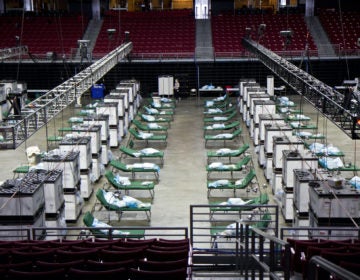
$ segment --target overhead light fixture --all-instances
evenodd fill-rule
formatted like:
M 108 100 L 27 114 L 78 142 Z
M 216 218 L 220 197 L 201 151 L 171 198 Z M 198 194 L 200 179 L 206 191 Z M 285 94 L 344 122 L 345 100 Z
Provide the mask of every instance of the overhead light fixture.
M 251 27 L 247 27 L 246 26 L 245 31 L 246 38 L 250 38 L 251 33 L 252 29 Z
M 280 31 L 280 36 L 285 37 L 291 37 L 293 34 L 294 33 L 290 30 L 282 30 L 284 31 Z
M 259 25 L 258 31 L 261 32 L 265 31 L 266 27 L 266 24 L 263 23 Z
M 90 40 L 78 40 L 78 43 L 79 47 L 87 47 L 89 44 Z
M 112 38 L 116 31 L 116 29 L 107 29 L 107 31 L 109 39 L 113 39 Z

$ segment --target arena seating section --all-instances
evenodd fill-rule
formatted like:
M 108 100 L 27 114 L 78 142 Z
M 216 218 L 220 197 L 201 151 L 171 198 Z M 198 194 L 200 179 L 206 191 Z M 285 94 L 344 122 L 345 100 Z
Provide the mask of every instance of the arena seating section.
M 18 16 L 6 17 L 0 17 L 0 35 L 2 39 L 0 42 L 0 48 L 6 48 L 15 46 L 16 44 L 15 36 L 22 36 L 21 45 L 27 45 L 30 53 L 35 54 L 45 54 L 48 52 L 53 52 L 57 54 L 63 54 L 70 55 L 72 47 L 74 49 L 78 47 L 77 41 L 82 38 L 84 31 L 88 24 L 89 19 L 85 17 L 65 15 L 60 17 L 46 16 L 25 16 L 23 23 L 23 30 L 21 35 L 22 25 L 22 17 Z
M 112 50 L 124 40 L 125 31 L 130 31 L 130 39 L 133 43 L 133 53 L 189 53 L 192 57 L 195 47 L 195 20 L 192 14 L 191 10 L 176 10 L 174 11 L 131 12 L 118 12 L 116 11 L 108 12 L 104 18 L 104 22 L 94 49 L 94 53 L 106 53 Z M 114 34 L 112 39 L 109 38 L 108 29 L 116 29 L 116 33 Z
M 69 280 L 76 279 L 127 279 L 156 279 L 160 280 L 165 279 L 186 279 L 191 264 L 189 239 L 153 239 L 116 239 L 110 240 L 100 239 L 35 241 L 0 241 L 0 271 L 6 279 L 65 279 Z
M 289 51 L 300 51 L 305 49 L 305 43 L 308 38 L 308 44 L 309 50 L 316 50 L 316 47 L 310 35 L 308 37 L 308 32 L 306 24 L 301 14 L 296 14 L 289 16 L 285 14 L 253 14 L 225 15 L 223 14 L 212 17 L 213 45 L 214 43 L 215 52 L 243 52 L 244 50 L 241 43 L 241 39 L 246 35 L 246 29 L 247 27 L 251 28 L 251 38 L 256 41 L 258 41 L 258 26 L 263 23 L 266 24 L 266 28 L 260 40 L 260 44 L 274 51 L 281 51 L 285 50 L 284 45 L 284 38 L 280 35 L 280 31 L 287 30 L 293 30 L 293 35 L 292 42 L 285 49 Z
M 165 57 L 193 57 L 195 49 L 196 27 L 192 9 L 140 12 L 114 11 L 107 11 L 103 17 L 104 21 L 93 51 L 94 57 L 101 57 L 121 44 L 124 40 L 126 31 L 130 32 L 130 39 L 133 43 L 133 53 L 135 57 L 141 54 L 145 59 L 147 54 L 161 54 Z M 233 53 L 237 55 L 243 55 L 245 51 L 241 43 L 242 38 L 246 35 L 246 27 L 251 28 L 251 38 L 268 48 L 276 52 L 291 51 L 295 54 L 301 55 L 307 44 L 310 51 L 316 53 L 317 48 L 306 26 L 303 13 L 295 13 L 290 15 L 285 13 L 275 14 L 268 12 L 254 14 L 248 13 L 224 13 L 213 15 L 211 19 L 214 50 L 218 56 L 222 53 Z M 18 15 L 0 17 L 0 35 L 2 39 L 0 43 L 0 48 L 14 47 L 17 43 L 14 36 L 21 36 L 21 44 L 29 46 L 29 52 L 33 54 L 44 54 L 52 52 L 69 55 L 73 49 L 78 47 L 77 40 L 81 39 L 88 24 L 89 18 L 76 15 L 46 16 L 26 15 L 22 29 L 22 17 Z M 332 44 L 339 45 L 339 49 L 358 50 L 357 41 L 360 36 L 359 12 L 343 12 L 340 18 L 340 13 L 332 10 L 322 10 L 317 14 Z M 290 44 L 285 46 L 285 38 L 279 34 L 284 30 L 293 30 L 293 36 Z M 260 39 L 258 33 L 258 26 L 263 23 L 267 26 Z M 115 33 L 109 36 L 108 29 L 116 29 Z
M 334 44 L 339 45 L 339 49 L 345 49 L 349 50 L 360 49 L 357 45 L 357 41 L 360 36 L 360 25 L 359 20 L 360 16 L 360 12 L 343 12 L 341 15 L 339 12 L 330 10 L 323 10 L 319 12 L 319 19 L 324 29 L 328 36 L 331 43 Z

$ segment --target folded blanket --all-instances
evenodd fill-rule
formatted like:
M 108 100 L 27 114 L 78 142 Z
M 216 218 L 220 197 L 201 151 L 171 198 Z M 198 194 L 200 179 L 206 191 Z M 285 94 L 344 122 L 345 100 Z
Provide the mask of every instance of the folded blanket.
M 230 181 L 226 179 L 222 179 L 209 183 L 209 185 L 207 186 L 215 188 L 219 187 L 226 186 L 230 185 Z
M 220 148 L 222 149 L 218 149 L 216 152 L 216 155 L 229 155 L 237 150 L 232 150 L 228 148 Z
M 219 116 L 215 117 L 213 117 L 213 120 L 216 121 L 223 121 L 227 120 L 227 117 Z
M 156 123 L 151 123 L 147 125 L 149 127 L 147 128 L 153 129 L 151 128 L 155 129 L 159 129 L 163 127 Z
M 79 117 L 70 117 L 69 120 L 69 122 L 83 122 L 83 118 Z
M 325 168 L 331 169 L 335 169 L 344 167 L 344 165 L 341 159 L 338 157 L 332 158 L 334 157 L 323 157 L 319 159 L 319 163 Z
M 234 164 L 224 164 L 220 162 L 214 162 L 209 165 L 209 168 L 213 169 L 222 170 L 230 170 L 235 168 L 237 166 Z
M 249 200 L 245 201 L 240 198 L 230 198 L 225 202 L 223 202 L 218 205 L 245 205 L 252 202 L 250 201 L 252 200 Z
M 148 112 L 146 113 L 153 114 L 158 114 L 159 112 L 157 109 L 153 108 L 144 107 L 146 108 L 144 109 Z
M 128 164 L 127 163 L 126 168 L 131 170 L 132 169 L 149 169 L 154 170 L 158 172 L 160 171 L 160 167 L 157 165 L 153 163 L 135 163 L 133 164 Z
M 207 113 L 211 113 L 209 114 L 214 113 L 222 113 L 222 110 L 218 108 L 209 108 L 207 112 Z
M 173 101 L 172 100 L 168 98 L 163 97 L 159 100 L 161 100 L 161 102 L 169 103 Z
M 139 137 L 143 139 L 147 139 L 152 137 L 154 134 L 153 133 L 149 133 L 140 131 L 139 133 Z
M 222 96 L 219 96 L 219 97 L 212 99 L 215 101 L 222 101 L 226 99 L 226 94 Z
M 222 134 L 218 134 L 214 136 L 214 138 L 219 139 L 229 139 L 233 137 L 233 134 L 229 133 L 224 133 Z
M 357 189 L 360 189 L 360 178 L 359 176 L 355 176 L 349 180 L 349 183 Z
M 225 124 L 221 123 L 222 124 L 214 124 L 206 127 L 206 129 L 210 129 L 208 130 L 215 129 L 221 129 L 225 128 Z
M 142 116 L 145 120 L 150 121 L 155 121 L 155 117 L 154 116 L 142 114 Z
M 121 185 L 131 185 L 131 183 L 128 177 L 123 177 L 117 174 L 114 178 L 115 182 Z
M 302 132 L 298 132 L 297 131 L 296 136 L 307 138 L 312 136 L 313 134 L 311 132 L 301 131 Z
M 139 151 L 141 155 L 149 155 L 157 153 L 161 152 L 160 151 L 156 149 L 149 147 L 151 148 L 145 148 Z
M 98 220 L 99 219 L 94 218 L 94 220 L 92 226 L 93 227 L 98 228 L 96 227 L 103 228 L 111 228 L 111 226 L 105 223 Z M 114 230 L 113 232 L 112 230 L 112 234 L 117 235 L 128 235 L 131 233 L 129 232 L 118 230 Z M 108 230 L 102 229 L 100 231 L 105 234 L 108 234 Z
M 205 105 L 206 107 L 210 107 L 214 106 L 214 101 L 206 101 Z

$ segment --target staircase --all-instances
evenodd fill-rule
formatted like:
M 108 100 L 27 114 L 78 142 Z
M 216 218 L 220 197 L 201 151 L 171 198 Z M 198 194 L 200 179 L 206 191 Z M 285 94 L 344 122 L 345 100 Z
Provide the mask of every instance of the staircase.
M 330 41 L 319 20 L 318 17 L 314 16 L 312 17 L 305 17 L 305 21 L 313 39 L 317 47 L 318 51 L 318 55 L 321 57 L 333 57 L 336 55 Z
M 82 40 L 88 40 L 90 41 L 87 47 L 88 54 L 92 54 L 92 52 L 96 43 L 97 38 L 101 29 L 103 22 L 103 20 L 91 19 L 90 21 L 83 37 Z M 80 48 L 78 48 L 75 58 L 80 60 L 81 58 L 80 52 Z
M 209 60 L 213 60 L 214 58 L 214 51 L 212 42 L 211 21 L 208 19 L 197 19 L 196 22 L 196 45 L 195 54 L 196 60 L 206 61 Z

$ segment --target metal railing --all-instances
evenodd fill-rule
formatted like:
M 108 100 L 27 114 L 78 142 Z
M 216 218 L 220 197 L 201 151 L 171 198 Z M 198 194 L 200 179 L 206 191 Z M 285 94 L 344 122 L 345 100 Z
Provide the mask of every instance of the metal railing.
M 0 239 L 5 241 L 40 240 L 63 240 L 90 239 L 95 240 L 97 236 L 92 234 L 88 227 L 38 227 L 22 226 L 12 227 L 10 226 L 5 229 L 0 229 Z M 144 227 L 126 226 L 126 227 L 96 228 L 96 230 L 106 230 L 105 237 L 107 234 L 108 239 L 112 239 L 113 233 L 120 230 L 123 232 L 136 230 L 137 231 L 144 231 L 144 234 L 139 238 L 144 239 L 160 238 L 173 239 L 185 239 L 189 238 L 188 229 L 187 227 Z
M 248 242 L 251 230 L 246 231 L 246 225 L 251 228 L 255 227 L 266 231 L 273 236 L 277 236 L 278 232 L 278 205 L 251 205 L 251 207 L 244 205 L 219 206 L 220 205 L 190 205 L 190 238 L 193 249 L 193 263 L 194 269 L 204 269 L 237 271 L 238 274 L 244 274 L 247 265 L 245 261 L 247 253 L 245 249 L 250 247 L 245 243 Z M 266 242 L 266 246 L 270 243 Z
M 309 271 L 308 278 L 306 279 L 311 280 L 331 279 L 348 280 L 360 280 L 360 276 L 357 275 L 319 256 L 315 256 L 310 259 L 308 271 Z
M 88 90 L 120 61 L 130 53 L 132 49 L 132 43 L 129 42 L 122 45 L 111 52 L 71 78 L 27 105 L 23 108 L 20 115 L 9 115 L 5 121 L 0 125 L 0 134 L 2 137 L 0 144 L 0 149 L 15 149 L 24 142 L 59 113 L 73 102 L 84 93 Z

